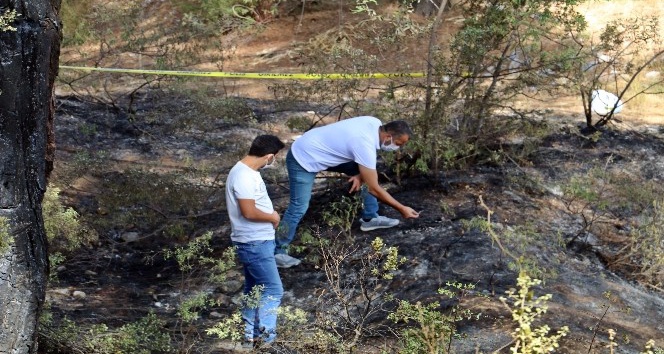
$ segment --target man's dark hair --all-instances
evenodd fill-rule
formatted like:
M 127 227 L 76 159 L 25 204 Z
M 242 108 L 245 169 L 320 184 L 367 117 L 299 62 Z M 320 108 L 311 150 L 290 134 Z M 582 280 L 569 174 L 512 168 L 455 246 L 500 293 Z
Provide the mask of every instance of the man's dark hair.
M 261 157 L 270 154 L 275 154 L 285 147 L 285 144 L 277 137 L 273 135 L 261 135 L 256 137 L 253 141 L 249 150 L 249 155 L 257 157 Z
M 388 133 L 394 136 L 394 137 L 398 137 L 404 135 L 408 135 L 410 138 L 413 134 L 412 131 L 408 123 L 402 120 L 396 120 L 388 123 L 382 126 L 383 130 Z

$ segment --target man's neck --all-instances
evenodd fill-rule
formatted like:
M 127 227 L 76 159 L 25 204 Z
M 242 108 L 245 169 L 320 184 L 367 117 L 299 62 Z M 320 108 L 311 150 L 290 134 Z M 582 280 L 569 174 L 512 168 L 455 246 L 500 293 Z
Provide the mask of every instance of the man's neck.
M 262 158 L 257 157 L 248 155 L 239 161 L 256 171 L 258 171 L 264 164 L 265 163 Z

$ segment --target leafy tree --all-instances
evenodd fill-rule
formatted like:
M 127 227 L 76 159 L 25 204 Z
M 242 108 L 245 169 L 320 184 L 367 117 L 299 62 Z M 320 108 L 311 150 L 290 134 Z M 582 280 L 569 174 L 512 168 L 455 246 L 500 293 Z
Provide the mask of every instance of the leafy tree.
M 457 5 L 463 16 L 463 22 L 446 47 L 435 41 L 430 41 L 429 54 L 430 62 L 427 86 L 426 109 L 415 124 L 422 141 L 419 154 L 437 174 L 440 164 L 454 164 L 458 161 L 471 161 L 486 156 L 485 152 L 494 148 L 498 139 L 523 127 L 527 111 L 517 109 L 512 103 L 518 98 L 527 98 L 531 90 L 548 83 L 553 79 L 550 74 L 568 54 L 564 51 L 556 51 L 557 41 L 561 34 L 569 32 L 578 33 L 585 28 L 586 23 L 574 7 L 581 1 L 546 0 L 524 1 L 473 1 Z

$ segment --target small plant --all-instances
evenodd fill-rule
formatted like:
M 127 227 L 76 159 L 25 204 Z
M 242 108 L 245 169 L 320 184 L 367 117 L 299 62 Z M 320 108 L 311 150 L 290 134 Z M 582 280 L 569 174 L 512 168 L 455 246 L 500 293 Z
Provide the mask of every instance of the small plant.
M 526 225 L 522 226 L 510 226 L 504 227 L 499 230 L 494 229 L 489 217 L 493 212 L 487 209 L 488 218 L 475 217 L 471 219 L 461 220 L 462 227 L 464 231 L 475 229 L 488 234 L 491 238 L 493 242 L 497 243 L 502 252 L 508 257 L 508 266 L 511 270 L 518 271 L 525 270 L 531 274 L 536 274 L 540 277 L 555 277 L 555 269 L 543 267 L 537 257 L 531 251 L 538 243 L 547 242 L 545 238 L 531 226 Z
M 56 325 L 49 316 L 42 317 L 40 333 L 40 350 L 47 354 L 52 354 L 65 352 L 78 353 L 89 353 L 108 354 L 125 353 L 148 354 L 157 352 L 162 353 L 168 353 L 173 351 L 169 334 L 164 328 L 166 324 L 153 313 L 150 313 L 136 322 L 127 324 L 115 330 L 111 329 L 105 324 L 99 324 L 85 328 L 66 318 Z
M 338 227 L 341 231 L 342 234 L 349 238 L 351 237 L 351 228 L 353 223 L 356 219 L 359 211 L 362 205 L 361 199 L 359 195 L 355 195 L 350 197 L 343 195 L 341 199 L 333 202 L 328 205 L 323 213 L 323 220 L 331 227 Z
M 236 342 L 241 341 L 244 337 L 244 324 L 241 312 L 238 310 L 210 328 L 206 329 L 206 333 L 209 335 L 213 335 L 222 339 L 229 339 Z M 257 286 L 254 286 L 249 294 L 242 294 L 240 301 L 242 303 L 249 308 L 257 308 L 260 302 L 261 294 L 264 288 L 261 284 Z
M 644 354 L 664 354 L 664 348 L 662 348 L 656 347 L 654 339 L 650 339 L 645 346 L 645 350 L 641 353 Z
M 567 244 L 571 244 L 580 237 L 589 233 L 592 228 L 601 218 L 605 217 L 610 213 L 609 208 L 610 202 L 607 195 L 610 182 L 610 174 L 607 173 L 605 168 L 593 168 L 588 173 L 583 176 L 574 176 L 570 179 L 570 183 L 563 188 L 564 195 L 563 199 L 565 207 L 570 215 L 575 215 L 580 220 L 581 228 L 576 234 Z
M 450 345 L 453 337 L 456 332 L 455 322 L 462 319 L 453 315 L 448 315 L 441 312 L 438 303 L 432 303 L 425 305 L 420 302 L 413 304 L 403 300 L 399 302 L 398 309 L 387 317 L 395 322 L 403 321 L 406 322 L 414 322 L 415 326 L 410 326 L 400 332 L 401 348 L 398 353 L 409 354 L 415 354 L 430 353 L 439 354 L 450 353 Z
M 197 278 L 202 280 L 204 286 L 209 282 L 217 286 L 225 281 L 228 271 L 234 267 L 236 254 L 234 247 L 226 248 L 221 257 L 212 255 L 214 250 L 211 246 L 212 233 L 208 232 L 203 235 L 194 239 L 182 246 L 164 250 L 164 259 L 175 259 L 181 272 L 180 286 L 182 295 L 177 306 L 177 312 L 181 322 L 180 334 L 183 345 L 195 341 L 195 337 L 199 335 L 195 326 L 189 325 L 200 318 L 200 312 L 215 304 L 207 292 L 202 291 L 191 294 L 187 292 Z
M 286 123 L 286 125 L 291 131 L 298 132 L 305 132 L 312 127 L 312 121 L 308 117 L 302 116 L 293 116 L 295 117 L 290 117 Z
M 63 48 L 72 45 L 81 45 L 87 40 L 89 40 L 92 34 L 91 24 L 89 21 L 90 10 L 93 5 L 92 1 L 82 0 L 62 0 L 60 15 L 63 25 Z
M 652 203 L 652 207 L 648 209 L 641 215 L 639 224 L 632 231 L 629 236 L 629 240 L 618 252 L 616 259 L 611 261 L 610 267 L 624 268 L 628 269 L 633 276 L 647 284 L 659 289 L 664 283 L 664 249 L 664 201 L 660 200 L 656 200 Z
M 224 319 L 212 327 L 207 329 L 206 332 L 209 335 L 213 335 L 219 338 L 224 339 L 229 339 L 233 341 L 237 342 L 241 341 L 244 337 L 244 333 L 242 316 L 239 311 L 234 313 L 230 316 Z
M 456 323 L 464 319 L 471 319 L 475 315 L 468 309 L 461 309 L 455 306 L 448 311 L 443 312 L 439 310 L 440 304 L 436 302 L 425 305 L 420 302 L 412 303 L 402 300 L 395 312 L 392 313 L 387 317 L 395 322 L 405 322 L 410 324 L 400 332 L 401 348 L 399 354 L 419 354 L 428 353 L 439 354 L 450 353 L 452 340 L 457 334 Z M 440 294 L 450 298 L 463 297 L 468 291 L 473 289 L 475 285 L 451 282 L 447 282 L 445 288 L 438 289 Z
M 652 200 L 652 195 L 662 195 L 662 187 L 656 183 L 642 182 L 636 183 L 636 179 L 628 173 L 623 171 L 613 172 L 608 169 L 609 160 L 603 168 L 595 167 L 583 176 L 573 176 L 564 188 L 563 200 L 567 213 L 579 220 L 580 230 L 567 242 L 568 246 L 581 236 L 593 233 L 601 239 L 603 232 L 602 226 L 616 224 L 616 219 L 629 226 L 628 231 L 623 233 L 624 239 L 609 261 L 609 267 L 625 272 L 634 278 L 651 286 L 658 287 L 664 284 L 664 262 L 662 258 L 664 235 L 661 230 L 664 224 L 664 208 L 660 199 Z
M 100 178 L 96 186 L 102 191 L 97 198 L 99 208 L 105 210 L 107 216 L 85 219 L 89 224 L 100 230 L 115 229 L 123 230 L 128 225 L 134 225 L 139 231 L 146 230 L 152 230 L 143 239 L 156 236 L 170 236 L 181 242 L 186 241 L 195 227 L 196 214 L 201 210 L 205 210 L 209 207 L 206 202 L 215 189 L 208 185 L 198 185 L 192 181 L 201 176 L 199 171 L 192 168 L 176 172 L 158 173 L 144 169 L 128 169 L 121 172 L 115 171 L 103 173 L 98 171 Z
M 372 254 L 370 253 L 368 258 L 369 262 L 366 264 L 372 264 L 371 274 L 382 278 L 383 279 L 389 280 L 393 279 L 395 273 L 398 269 L 406 260 L 404 257 L 399 257 L 398 252 L 398 248 L 393 246 L 387 248 L 383 241 L 379 236 L 373 240 L 371 244 L 373 252 Z
M 42 206 L 42 210 L 46 235 L 50 245 L 49 256 L 50 269 L 54 270 L 67 261 L 67 256 L 80 248 L 91 244 L 98 241 L 98 237 L 95 231 L 87 228 L 80 218 L 80 216 L 73 208 L 64 206 L 60 200 L 60 189 L 50 184 L 44 195 Z M 51 271 L 49 275 L 49 281 L 54 282 L 58 280 L 57 272 Z
M 619 299 L 613 295 L 610 291 L 606 291 L 603 295 L 608 301 L 602 304 L 603 309 L 601 316 L 597 320 L 596 324 L 590 328 L 593 332 L 593 336 L 589 346 L 589 351 L 593 348 L 597 335 L 602 327 L 604 318 L 612 307 L 612 303 L 617 303 Z M 613 349 L 617 347 L 617 343 L 615 343 L 615 336 L 616 332 L 612 329 L 608 329 L 607 331 L 609 335 L 609 342 L 607 346 L 613 353 Z M 623 311 L 628 315 L 631 309 L 627 308 Z
M 0 254 L 4 254 L 14 242 L 13 238 L 11 237 L 9 223 L 9 219 L 5 217 L 0 217 Z
M 325 295 L 321 297 L 319 305 L 319 321 L 330 334 L 341 339 L 343 348 L 351 351 L 359 344 L 360 340 L 370 335 L 385 335 L 387 329 L 374 319 L 386 315 L 384 308 L 386 304 L 392 301 L 392 297 L 388 294 L 386 285 L 394 276 L 400 266 L 405 262 L 405 258 L 398 255 L 398 249 L 394 247 L 387 247 L 381 238 L 375 238 L 368 251 L 363 252 L 358 245 L 349 245 L 345 242 L 332 242 L 330 247 L 320 249 L 323 261 L 322 266 L 327 278 L 327 287 Z
M 561 327 L 555 334 L 551 334 L 549 326 L 545 324 L 538 327 L 534 327 L 534 323 L 546 312 L 548 308 L 546 304 L 551 298 L 551 294 L 535 297 L 531 287 L 540 285 L 541 281 L 537 279 L 533 279 L 522 271 L 517 279 L 517 285 L 518 289 L 511 289 L 507 291 L 507 297 L 500 297 L 501 302 L 511 310 L 513 320 L 518 325 L 512 333 L 515 343 L 510 349 L 511 353 L 518 353 L 525 354 L 553 352 L 559 346 L 558 341 L 569 333 L 569 328 L 566 326 Z
M 42 206 L 42 210 L 44 218 L 44 228 L 51 247 L 51 252 L 70 252 L 79 248 L 84 245 L 97 241 L 97 235 L 92 231 L 87 229 L 81 224 L 79 215 L 73 208 L 63 206 L 60 200 L 60 194 L 61 190 L 57 187 L 50 185 L 45 192 Z
M 180 269 L 183 274 L 183 282 L 185 276 L 201 268 L 207 269 L 209 273 L 207 279 L 213 282 L 218 283 L 225 281 L 227 272 L 235 266 L 236 253 L 233 247 L 227 248 L 223 253 L 221 257 L 210 255 L 214 251 L 210 245 L 212 238 L 212 233 L 208 232 L 203 235 L 193 240 L 184 246 L 180 247 L 176 247 L 172 250 L 164 250 L 164 255 L 165 259 L 174 258 L 177 262 Z
M 177 312 L 179 317 L 186 323 L 190 323 L 194 322 L 200 318 L 200 311 L 204 309 L 213 304 L 213 301 L 211 301 L 208 294 L 201 292 L 199 292 L 185 299 L 179 303 Z
M 15 31 L 18 29 L 11 24 L 17 19 L 18 15 L 18 13 L 14 10 L 8 10 L 8 9 L 3 12 L 5 13 L 0 14 L 0 32 Z
M 280 330 L 279 328 L 281 339 L 290 345 L 293 349 L 303 353 L 339 353 L 343 352 L 342 339 L 333 333 L 324 330 L 324 327 L 312 320 L 304 310 L 287 306 L 279 307 Z

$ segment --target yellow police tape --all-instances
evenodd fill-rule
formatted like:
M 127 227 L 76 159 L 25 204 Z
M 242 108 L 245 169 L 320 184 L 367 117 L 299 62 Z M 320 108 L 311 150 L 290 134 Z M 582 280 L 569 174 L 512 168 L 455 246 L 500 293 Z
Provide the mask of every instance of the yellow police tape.
M 213 77 L 256 79 L 303 79 L 307 80 L 326 79 L 357 79 L 382 78 L 425 77 L 425 73 L 373 73 L 343 74 L 336 73 L 330 74 L 315 74 L 293 73 L 252 73 L 230 72 L 217 72 L 181 71 L 159 70 L 128 69 L 112 68 L 84 67 L 68 66 L 60 66 L 61 69 L 121 73 L 159 75 L 184 76 Z

